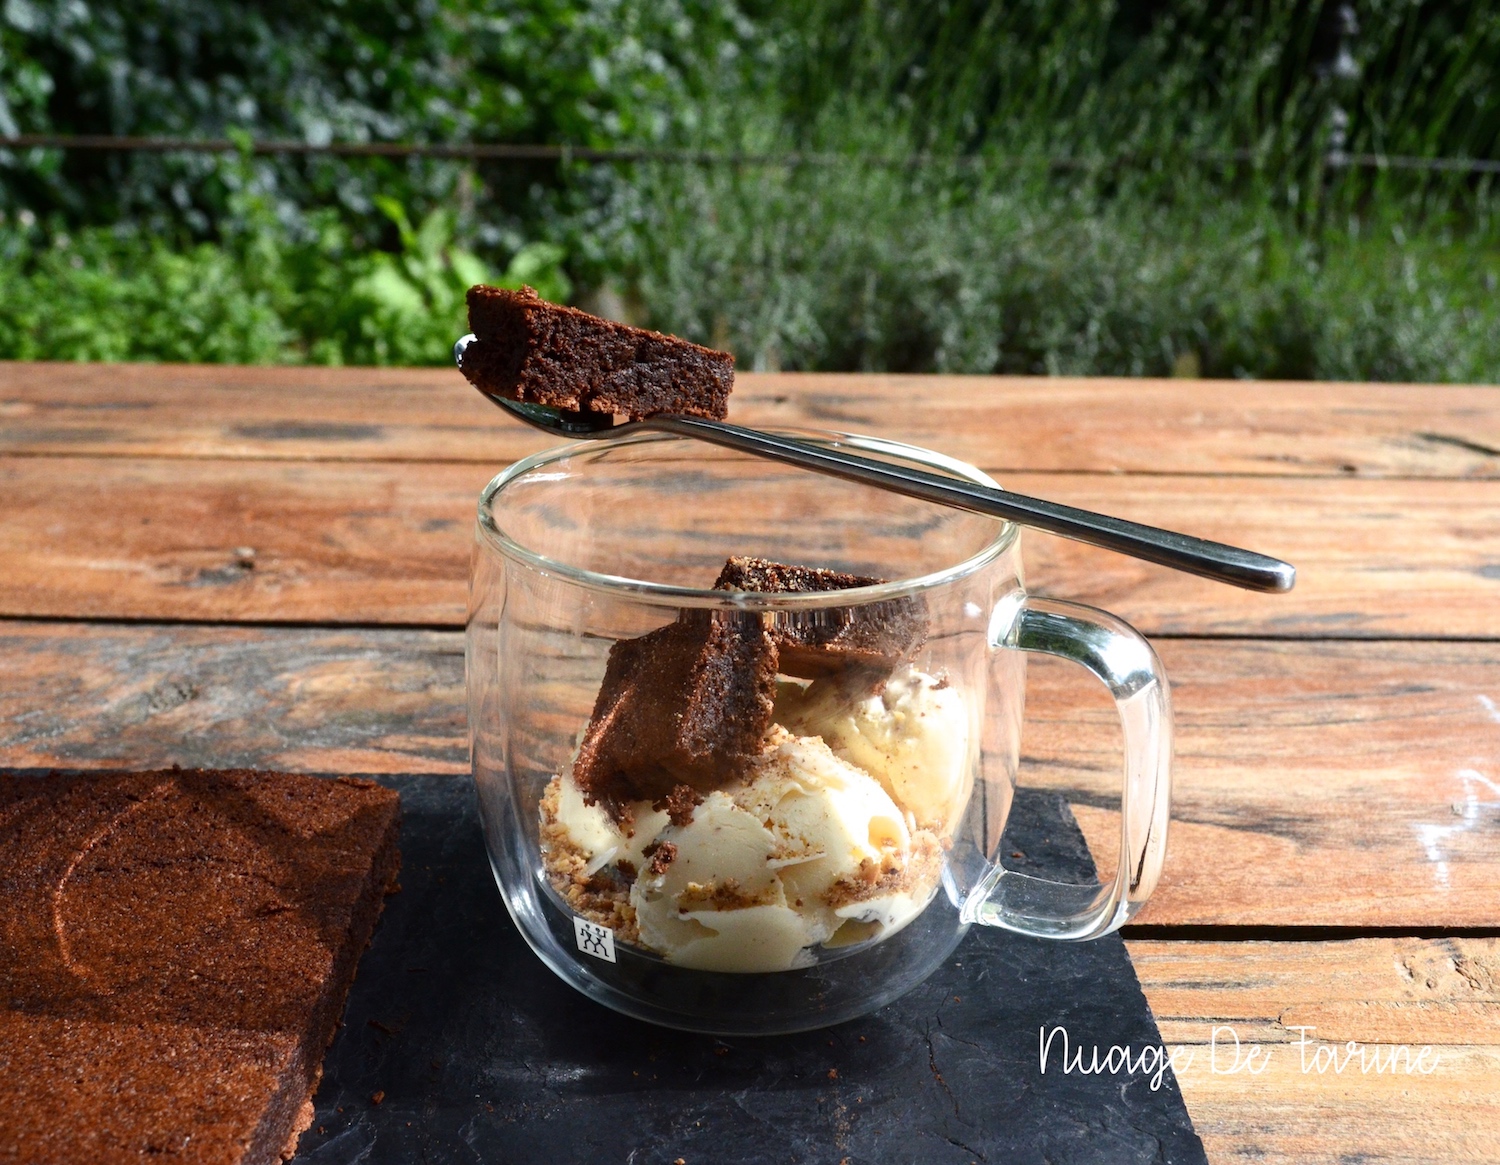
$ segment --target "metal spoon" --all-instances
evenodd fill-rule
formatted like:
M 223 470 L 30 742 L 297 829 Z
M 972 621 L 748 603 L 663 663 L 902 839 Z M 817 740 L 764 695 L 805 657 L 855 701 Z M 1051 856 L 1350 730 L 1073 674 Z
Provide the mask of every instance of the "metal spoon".
M 681 435 L 944 505 L 1007 520 L 1249 590 L 1279 592 L 1292 590 L 1296 568 L 1281 560 L 1239 548 L 900 465 L 892 464 L 734 425 L 691 416 L 668 414 L 617 423 L 613 414 L 571 411 L 513 400 L 479 390 L 490 401 L 526 423 L 552 435 L 574 439 L 598 439 L 646 429 Z M 476 339 L 471 333 L 456 341 L 454 360 L 462 368 L 464 352 Z

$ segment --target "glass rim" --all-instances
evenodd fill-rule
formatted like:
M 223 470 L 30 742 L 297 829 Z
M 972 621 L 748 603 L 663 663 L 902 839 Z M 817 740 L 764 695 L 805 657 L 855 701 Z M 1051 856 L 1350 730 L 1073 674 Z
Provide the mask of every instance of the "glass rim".
M 976 552 L 954 564 L 926 574 L 836 591 L 797 593 L 726 591 L 675 585 L 593 571 L 541 554 L 511 537 L 494 521 L 492 502 L 509 485 L 540 467 L 593 449 L 600 451 L 640 444 L 685 443 L 694 439 L 676 434 L 644 431 L 617 438 L 570 442 L 521 458 L 496 475 L 480 493 L 477 509 L 478 528 L 487 543 L 507 557 L 545 575 L 558 577 L 588 589 L 671 606 L 726 609 L 782 610 L 861 605 L 925 592 L 972 574 L 999 557 L 1015 543 L 1020 526 L 1004 519 L 991 519 L 998 527 L 996 534 Z M 984 471 L 949 455 L 905 443 L 835 431 L 778 427 L 764 431 L 911 461 L 994 489 L 1004 488 Z

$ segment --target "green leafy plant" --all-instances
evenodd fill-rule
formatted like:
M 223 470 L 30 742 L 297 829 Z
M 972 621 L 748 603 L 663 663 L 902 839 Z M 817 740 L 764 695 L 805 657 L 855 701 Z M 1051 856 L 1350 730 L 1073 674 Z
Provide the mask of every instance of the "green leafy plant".
M 60 229 L 0 221 L 0 358 L 107 360 L 443 364 L 451 360 L 452 342 L 467 329 L 464 293 L 472 283 L 497 281 L 483 262 L 453 242 L 451 213 L 434 210 L 414 229 L 399 203 L 385 207 L 401 236 L 400 253 L 353 251 L 336 219 L 324 218 L 313 238 L 295 242 L 249 207 L 242 210 L 253 226 L 224 245 L 202 244 L 181 251 L 134 234 L 93 227 L 72 236 Z M 528 282 L 547 298 L 565 299 L 570 291 L 560 246 L 538 242 L 519 248 L 499 282 L 514 288 Z
M 490 280 L 488 268 L 475 255 L 453 244 L 453 214 L 444 208 L 432 211 L 414 229 L 404 208 L 392 198 L 381 196 L 376 203 L 398 229 L 402 249 L 396 254 L 378 252 L 366 257 L 364 273 L 352 283 L 352 297 L 369 305 L 360 318 L 360 332 L 379 362 L 437 363 L 450 352 L 454 338 L 466 331 L 464 293 L 470 285 Z
M 282 7 L 216 0 L 18 0 L 0 5 L 0 130 L 229 136 L 239 151 L 222 155 L 0 151 L 0 354 L 21 356 L 444 363 L 463 324 L 463 288 L 481 275 L 558 300 L 608 286 L 641 322 L 734 350 L 742 367 L 1500 380 L 1500 210 L 1490 177 L 1329 166 L 1336 124 L 1348 151 L 1500 157 L 1500 13 L 1458 0 L 1359 0 L 1359 33 L 1348 35 L 1336 4 L 1019 0 L 1015 3 L 835 0 L 810 7 L 777 0 L 322 0 Z M 601 165 L 254 154 L 255 140 L 514 141 L 834 154 L 840 165 Z

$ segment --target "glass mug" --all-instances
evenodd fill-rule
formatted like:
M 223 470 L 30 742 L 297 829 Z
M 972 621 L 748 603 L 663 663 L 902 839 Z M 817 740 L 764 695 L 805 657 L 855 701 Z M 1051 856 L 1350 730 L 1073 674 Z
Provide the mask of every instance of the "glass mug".
M 526 941 L 552 971 L 592 999 L 644 1021 L 721 1035 L 764 1035 L 825 1027 L 881 1008 L 932 974 L 975 922 L 1052 939 L 1090 939 L 1116 930 L 1144 904 L 1162 870 L 1169 813 L 1171 718 L 1167 682 L 1153 649 L 1136 631 L 1104 611 L 1025 594 L 1017 526 L 676 437 L 651 434 L 567 445 L 521 460 L 492 480 L 480 496 L 465 645 L 471 760 L 489 859 L 508 911 Z M 926 638 L 881 687 L 866 674 L 776 680 L 777 741 L 796 767 L 748 788 L 707 795 L 687 822 L 643 801 L 625 824 L 563 787 L 605 677 L 612 646 L 682 621 L 755 635 L 842 627 L 897 611 L 922 613 Z M 1027 651 L 1078 661 L 1111 689 L 1123 724 L 1125 754 L 1120 865 L 1102 884 L 1069 884 L 1005 869 L 1000 844 L 1017 779 Z M 832 569 L 889 582 L 817 593 L 754 593 L 708 589 L 731 555 Z M 798 431 L 801 438 L 994 485 L 981 470 L 927 450 L 871 438 Z M 722 860 L 742 878 L 704 883 L 728 835 L 789 848 Z M 845 703 L 831 718 L 848 732 L 810 739 L 806 708 Z M 936 726 L 914 743 L 896 732 L 931 713 Z M 677 871 L 657 869 L 663 839 L 672 839 Z M 725 903 L 725 887 L 755 895 Z M 932 753 L 930 782 L 919 766 Z

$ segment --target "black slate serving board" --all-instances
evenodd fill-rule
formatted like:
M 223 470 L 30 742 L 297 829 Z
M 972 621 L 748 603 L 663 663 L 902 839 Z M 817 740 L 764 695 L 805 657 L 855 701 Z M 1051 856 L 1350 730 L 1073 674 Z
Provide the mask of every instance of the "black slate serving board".
M 506 914 L 484 855 L 471 783 L 458 777 L 392 778 L 403 802 L 401 893 L 392 897 L 359 969 L 340 1032 L 328 1053 L 313 1126 L 300 1140 L 298 1163 L 617 1162 L 622 1165 L 821 1162 L 836 1163 L 1185 1163 L 1206 1161 L 1170 1071 L 1153 1091 L 1149 1074 L 1062 1074 L 1056 1045 L 1046 1075 L 1038 1071 L 1039 1028 L 1059 1025 L 1084 1046 L 1130 1045 L 1133 1055 L 1161 1040 L 1119 936 L 1079 944 L 1044 942 L 976 926 L 941 970 L 910 994 L 874 1015 L 827 1030 L 786 1037 L 726 1040 L 669 1031 L 628 1019 L 589 1001 L 554 977 L 527 948 Z M 1003 850 L 1081 881 L 1094 873 L 1084 841 L 1062 799 L 1023 791 L 1016 799 Z

